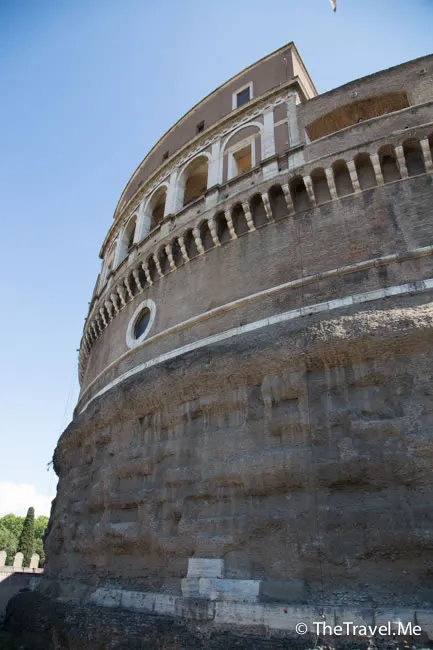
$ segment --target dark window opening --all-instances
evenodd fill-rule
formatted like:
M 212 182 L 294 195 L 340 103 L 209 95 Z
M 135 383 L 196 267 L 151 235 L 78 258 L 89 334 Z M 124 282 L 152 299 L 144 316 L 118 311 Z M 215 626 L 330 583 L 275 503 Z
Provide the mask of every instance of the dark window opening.
M 237 100 L 237 107 L 238 107 L 246 103 L 251 100 L 250 93 L 250 88 L 248 85 L 248 87 L 239 92 L 236 96 Z
M 204 126 L 205 122 L 203 121 L 201 121 L 201 122 L 197 124 L 196 131 L 197 135 L 198 134 L 204 131 Z
M 169 151 L 165 151 L 162 158 L 163 161 L 167 160 L 169 157 Z
M 151 312 L 146 306 L 140 313 L 138 317 L 135 322 L 133 333 L 135 339 L 139 339 L 143 335 L 147 328 L 150 320 Z

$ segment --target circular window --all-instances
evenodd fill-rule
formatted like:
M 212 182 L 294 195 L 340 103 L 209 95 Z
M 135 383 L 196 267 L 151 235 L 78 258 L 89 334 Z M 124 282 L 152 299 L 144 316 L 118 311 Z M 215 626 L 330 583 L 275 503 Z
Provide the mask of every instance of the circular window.
M 155 316 L 156 308 L 155 303 L 151 300 L 146 300 L 139 305 L 135 311 L 128 325 L 126 337 L 126 342 L 129 348 L 133 348 L 140 344 L 146 337 L 152 325 Z
M 140 338 L 145 332 L 148 327 L 151 315 L 149 308 L 145 307 L 140 313 L 134 325 L 133 331 L 133 335 L 135 339 Z

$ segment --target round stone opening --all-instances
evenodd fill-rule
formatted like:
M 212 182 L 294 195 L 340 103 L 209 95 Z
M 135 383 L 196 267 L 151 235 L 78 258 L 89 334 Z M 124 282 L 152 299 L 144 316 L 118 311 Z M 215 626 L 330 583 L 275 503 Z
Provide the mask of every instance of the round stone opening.
M 148 307 L 144 307 L 140 312 L 134 323 L 133 332 L 134 339 L 138 339 L 144 335 L 149 326 L 150 321 L 151 317 L 151 312 Z

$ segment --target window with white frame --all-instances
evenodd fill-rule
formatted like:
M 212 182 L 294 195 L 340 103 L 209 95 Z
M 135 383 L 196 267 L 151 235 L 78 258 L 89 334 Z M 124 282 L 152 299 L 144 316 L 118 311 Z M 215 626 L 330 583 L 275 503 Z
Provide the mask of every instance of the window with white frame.
M 250 170 L 255 167 L 255 138 L 251 137 L 239 143 L 231 148 L 228 152 L 228 178 L 231 179 Z
M 250 101 L 253 97 L 253 84 L 251 81 L 250 83 L 239 89 L 233 93 L 232 98 L 232 109 L 237 108 Z

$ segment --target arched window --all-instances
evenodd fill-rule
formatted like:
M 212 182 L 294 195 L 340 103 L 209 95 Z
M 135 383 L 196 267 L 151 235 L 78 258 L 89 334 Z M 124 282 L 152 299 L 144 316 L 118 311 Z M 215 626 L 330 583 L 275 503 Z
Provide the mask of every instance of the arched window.
M 323 168 L 313 170 L 310 176 L 312 181 L 314 194 L 315 195 L 316 203 L 320 204 L 331 200 L 330 190 L 329 189 L 326 174 Z
M 287 216 L 288 212 L 287 204 L 285 198 L 282 188 L 278 185 L 275 185 L 270 188 L 268 192 L 273 218 L 276 220 L 283 218 Z
M 291 180 L 290 185 L 290 190 L 295 211 L 298 212 L 306 210 L 310 208 L 310 205 L 307 192 L 304 181 L 302 177 L 298 176 Z
M 178 267 L 183 263 L 183 259 L 181 250 L 179 242 L 177 238 L 172 241 L 171 245 L 173 260 L 176 267 Z
M 177 198 L 178 209 L 189 204 L 203 195 L 207 188 L 208 180 L 208 158 L 204 155 L 200 155 L 189 163 L 180 176 L 177 189 L 178 193 L 178 200 Z
M 263 202 L 262 196 L 259 194 L 255 194 L 252 198 L 250 202 L 250 208 L 254 224 L 256 228 L 264 225 L 268 222 L 265 209 Z
M 362 190 L 367 189 L 373 187 L 377 185 L 376 178 L 373 166 L 369 154 L 364 152 L 357 155 L 354 160 L 359 182 L 360 186 Z
M 339 197 L 347 195 L 353 193 L 353 188 L 351 180 L 350 175 L 346 162 L 343 160 L 339 160 L 333 163 L 332 167 L 334 175 L 334 179 L 337 193 Z
M 162 186 L 155 192 L 150 201 L 146 212 L 148 216 L 148 222 L 150 222 L 149 230 L 151 231 L 159 225 L 164 218 L 166 201 L 167 191 L 165 186 Z
M 126 226 L 122 234 L 120 241 L 120 247 L 118 259 L 118 264 L 120 264 L 127 256 L 131 250 L 134 242 L 135 233 L 137 218 L 135 214 L 129 221 Z
M 249 230 L 244 211 L 242 205 L 238 203 L 232 209 L 231 216 L 234 229 L 237 236 L 241 235 L 245 233 Z
M 102 271 L 100 276 L 100 280 L 98 286 L 98 290 L 101 290 L 105 283 L 109 275 L 114 268 L 116 247 L 117 245 L 117 239 L 112 245 L 109 250 L 104 260 Z
M 152 281 L 153 282 L 154 282 L 159 279 L 159 277 L 154 259 L 153 255 L 151 255 L 147 260 L 147 264 L 150 277 Z
M 385 184 L 393 181 L 400 180 L 401 177 L 394 148 L 392 145 L 385 145 L 379 150 L 378 154 L 382 173 Z
M 214 243 L 208 224 L 206 220 L 200 224 L 199 232 L 201 241 L 206 252 L 207 251 L 214 247 Z
M 170 271 L 170 266 L 167 254 L 164 246 L 162 246 L 159 251 L 158 254 L 158 258 L 161 270 L 164 275 Z
M 191 259 L 197 256 L 198 252 L 193 233 L 192 229 L 189 229 L 184 236 L 184 242 L 188 257 Z
M 217 236 L 221 244 L 225 244 L 231 240 L 231 235 L 227 223 L 224 212 L 220 212 L 216 215 L 215 219 L 217 234 Z
M 403 143 L 403 148 L 408 174 L 409 176 L 413 176 L 425 173 L 424 157 L 423 156 L 420 144 L 417 140 L 413 139 L 407 141 Z
M 237 129 L 225 142 L 223 146 L 223 168 L 222 173 L 223 181 L 229 180 L 233 178 L 249 171 L 257 165 L 261 157 L 261 125 L 255 123 L 251 124 L 247 124 Z

